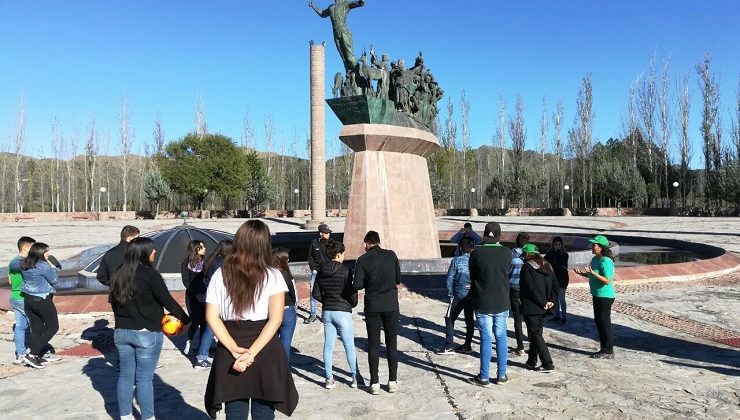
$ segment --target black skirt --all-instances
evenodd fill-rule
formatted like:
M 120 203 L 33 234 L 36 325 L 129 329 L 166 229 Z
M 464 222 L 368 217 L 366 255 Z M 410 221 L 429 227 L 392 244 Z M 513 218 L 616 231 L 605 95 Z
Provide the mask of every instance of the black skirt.
M 216 414 L 225 402 L 244 399 L 259 399 L 274 403 L 277 410 L 286 415 L 290 416 L 296 408 L 298 401 L 298 394 L 290 371 L 286 354 L 278 339 L 276 333 L 256 357 L 253 363 L 242 373 L 234 371 L 232 367 L 235 360 L 231 354 L 223 345 L 219 343 L 209 377 L 205 397 L 205 407 L 207 412 L 212 418 L 216 418 Z M 259 335 L 266 323 L 266 319 L 261 321 L 224 321 L 227 330 L 238 345 L 248 349 Z

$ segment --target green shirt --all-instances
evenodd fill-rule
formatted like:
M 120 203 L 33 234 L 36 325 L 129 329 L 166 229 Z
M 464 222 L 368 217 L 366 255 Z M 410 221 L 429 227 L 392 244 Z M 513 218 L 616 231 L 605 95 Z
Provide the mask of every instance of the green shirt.
M 597 273 L 600 275 L 609 279 L 609 283 L 605 284 L 600 281 L 590 274 L 588 275 L 591 294 L 595 297 L 610 298 L 615 298 L 614 279 L 614 263 L 612 259 L 607 257 L 600 257 L 593 256 L 590 266 L 593 273 Z
M 21 295 L 21 289 L 23 281 L 22 274 L 20 271 L 16 271 L 8 269 L 8 274 L 11 284 L 11 292 L 10 299 L 12 300 L 21 301 L 24 299 Z M 12 261 L 24 258 L 19 256 L 15 256 Z

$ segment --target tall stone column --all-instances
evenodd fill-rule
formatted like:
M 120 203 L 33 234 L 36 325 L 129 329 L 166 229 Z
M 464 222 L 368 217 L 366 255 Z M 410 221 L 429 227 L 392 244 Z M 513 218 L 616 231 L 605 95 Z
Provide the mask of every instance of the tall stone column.
M 310 45 L 310 106 L 311 140 L 311 220 L 301 227 L 305 229 L 317 229 L 319 224 L 326 218 L 326 198 L 325 131 L 325 50 L 324 43 L 316 44 L 312 41 Z

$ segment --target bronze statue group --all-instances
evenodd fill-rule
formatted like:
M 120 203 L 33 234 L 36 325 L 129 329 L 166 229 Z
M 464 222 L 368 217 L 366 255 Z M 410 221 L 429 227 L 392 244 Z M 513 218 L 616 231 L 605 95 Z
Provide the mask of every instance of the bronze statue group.
M 157 257 L 152 239 L 140 237 L 137 227 L 124 226 L 119 244 L 104 254 L 97 274 L 99 280 L 110 288 L 110 302 L 115 320 L 114 338 L 118 372 L 116 392 L 120 418 L 132 420 L 134 391 L 142 419 L 154 418 L 153 374 L 159 363 L 164 337 L 160 323 L 166 310 L 188 325 L 184 354 L 194 355 L 193 368 L 210 370 L 204 401 L 205 409 L 212 418 L 223 408 L 228 419 L 271 419 L 276 410 L 290 416 L 298 404 L 298 395 L 290 370 L 291 344 L 296 322 L 296 286 L 290 270 L 288 249 L 272 247 L 269 229 L 261 220 L 248 220 L 238 229 L 233 241 L 223 240 L 210 254 L 202 241 L 190 241 L 182 266 L 187 312 L 173 299 L 160 273 L 153 267 Z M 507 383 L 507 354 L 525 355 L 522 321 L 526 324 L 529 342 L 527 368 L 551 373 L 555 368 L 542 334 L 545 316 L 554 311 L 553 322 L 567 323 L 565 293 L 568 283 L 568 257 L 561 238 L 555 238 L 544 259 L 525 233 L 520 233 L 512 250 L 500 244 L 501 227 L 495 221 L 486 225 L 481 238 L 468 223 L 452 240 L 459 245 L 448 271 L 447 289 L 450 302 L 445 318 L 445 344 L 438 354 L 471 353 L 475 324 L 480 338 L 480 371 L 466 380 L 481 387 Z M 318 320 L 317 308 L 320 301 L 324 335 L 323 364 L 326 389 L 336 388 L 332 356 L 337 336 L 345 349 L 350 375 L 348 385 L 378 395 L 381 391 L 379 376 L 380 335 L 383 330 L 389 377 L 383 388 L 390 393 L 399 392 L 397 340 L 400 314 L 398 287 L 402 280 L 399 261 L 394 251 L 382 248 L 379 233 L 370 230 L 364 238 L 365 253 L 358 258 L 352 270 L 344 263 L 345 246 L 331 238 L 329 226 L 320 224 L 319 235 L 309 248 L 309 265 L 312 271 L 310 311 L 304 325 Z M 59 328 L 54 300 L 58 261 L 49 255 L 49 246 L 24 236 L 18 241 L 19 255 L 10 262 L 11 302 L 15 316 L 16 363 L 40 369 L 59 358 L 48 343 Z M 614 356 L 610 312 L 614 297 L 614 266 L 607 238 L 600 234 L 591 240 L 593 256 L 590 266 L 573 271 L 588 278 L 601 347 L 592 357 L 609 360 Z M 364 291 L 363 311 L 368 343 L 369 385 L 358 370 L 352 310 L 359 304 L 358 291 Z M 454 321 L 464 312 L 466 328 L 464 344 L 454 347 Z M 514 317 L 516 345 L 510 352 L 507 342 L 507 320 L 510 314 Z M 497 372 L 489 372 L 495 342 Z M 25 332 L 30 328 L 30 349 L 25 348 Z M 217 339 L 212 364 L 208 358 Z

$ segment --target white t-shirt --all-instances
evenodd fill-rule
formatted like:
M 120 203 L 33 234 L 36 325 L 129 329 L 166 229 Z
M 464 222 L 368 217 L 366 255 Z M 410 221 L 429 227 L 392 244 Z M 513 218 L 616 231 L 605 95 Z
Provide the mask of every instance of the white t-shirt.
M 222 320 L 247 320 L 256 321 L 263 320 L 268 318 L 269 297 L 279 293 L 284 293 L 288 291 L 287 286 L 279 270 L 272 268 L 268 268 L 266 277 L 263 284 L 261 295 L 257 298 L 253 308 L 246 310 L 240 314 L 235 314 L 231 303 L 231 299 L 224 284 L 222 270 L 218 269 L 212 276 L 208 287 L 206 301 L 205 302 L 218 305 L 220 309 L 220 316 Z

